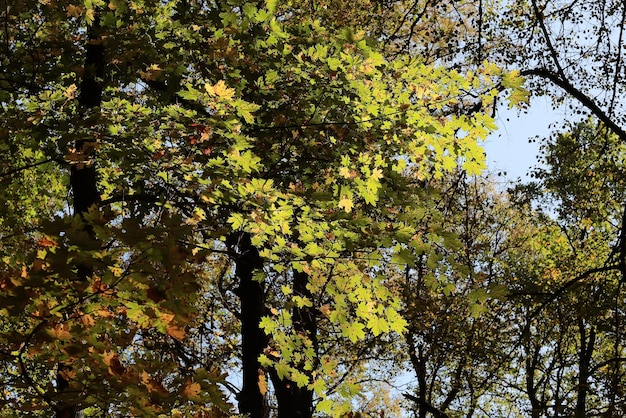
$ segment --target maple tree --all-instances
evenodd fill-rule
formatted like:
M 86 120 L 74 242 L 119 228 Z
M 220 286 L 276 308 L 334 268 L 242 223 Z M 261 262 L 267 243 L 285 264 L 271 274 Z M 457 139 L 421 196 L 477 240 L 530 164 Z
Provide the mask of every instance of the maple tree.
M 484 157 L 477 143 L 495 126 L 486 113 L 455 114 L 451 110 L 463 102 L 485 111 L 502 88 L 513 89 L 513 101 L 522 92 L 520 76 L 489 65 L 465 74 L 399 56 L 387 60 L 364 31 L 327 29 L 312 17 L 301 18 L 297 8 L 270 2 L 264 5 L 243 2 L 29 1 L 5 4 L 0 55 L 7 68 L 0 77 L 0 100 L 4 114 L 2 147 L 10 154 L 1 171 L 7 205 L 0 213 L 2 248 L 2 308 L 1 359 L 8 371 L 4 379 L 3 411 L 57 416 L 127 414 L 138 416 L 179 415 L 230 409 L 226 374 L 233 369 L 240 344 L 243 387 L 236 391 L 239 411 L 258 418 L 267 414 L 268 376 L 272 381 L 280 416 L 311 416 L 313 406 L 337 416 L 350 409 L 349 397 L 358 391 L 344 346 L 406 329 L 395 291 L 377 271 L 385 260 L 380 250 L 402 260 L 417 231 L 398 209 L 412 203 L 423 182 L 461 165 L 472 174 L 482 170 Z

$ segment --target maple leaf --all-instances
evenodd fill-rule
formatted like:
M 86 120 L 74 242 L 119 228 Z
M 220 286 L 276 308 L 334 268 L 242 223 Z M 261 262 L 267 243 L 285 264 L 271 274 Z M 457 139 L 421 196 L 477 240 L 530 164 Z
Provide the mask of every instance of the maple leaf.
M 389 331 L 389 325 L 385 319 L 381 317 L 374 315 L 368 321 L 367 325 L 371 330 L 375 337 L 383 333 Z
M 200 394 L 202 391 L 201 385 L 199 383 L 191 381 L 187 381 L 184 385 L 182 391 L 183 396 L 184 396 L 189 399 L 194 400 L 199 400 L 200 398 Z
M 74 5 L 68 5 L 67 8 L 67 17 L 73 17 L 77 18 L 81 16 L 83 9 L 83 7 Z
M 184 328 L 177 324 L 172 322 L 171 322 L 167 325 L 166 329 L 166 333 L 170 336 L 174 338 L 179 341 L 184 339 L 186 334 Z
M 108 366 L 108 370 L 111 375 L 120 377 L 125 373 L 126 369 L 121 362 L 118 354 L 112 351 L 105 351 L 102 355 L 104 362 Z
M 354 206 L 353 200 L 346 196 L 344 196 L 339 200 L 338 207 L 344 209 L 346 213 L 350 213 L 352 210 Z
M 206 90 L 209 94 L 214 95 L 227 100 L 232 99 L 235 93 L 235 90 L 226 86 L 225 82 L 223 80 L 219 80 L 215 85 L 211 86 L 210 84 L 206 84 L 205 87 Z
M 58 324 L 53 328 L 49 330 L 49 333 L 54 337 L 59 340 L 63 341 L 67 341 L 71 339 L 72 337 L 71 333 L 67 330 L 65 325 L 63 324 Z
M 157 393 L 163 396 L 167 396 L 169 393 L 167 389 L 162 385 L 162 383 L 145 371 L 142 371 L 141 377 L 141 381 L 143 385 L 147 388 L 149 392 L 153 393 Z

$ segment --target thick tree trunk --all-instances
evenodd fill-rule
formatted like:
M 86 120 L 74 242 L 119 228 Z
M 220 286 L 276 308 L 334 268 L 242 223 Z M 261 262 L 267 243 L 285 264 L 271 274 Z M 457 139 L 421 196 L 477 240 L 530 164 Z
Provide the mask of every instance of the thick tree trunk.
M 96 168 L 94 163 L 93 146 L 94 138 L 83 138 L 75 142 L 76 153 L 81 156 L 81 160 L 72 165 L 70 173 L 70 185 L 73 197 L 74 216 L 78 216 L 84 219 L 90 208 L 96 208 L 101 199 L 97 187 Z M 97 107 L 101 105 L 102 87 L 97 79 L 102 78 L 104 70 L 104 48 L 99 32 L 99 21 L 97 17 L 93 24 L 88 30 L 88 40 L 82 80 L 78 102 L 85 110 Z M 56 418 L 77 418 L 82 416 L 79 406 L 73 403 L 63 402 L 57 407 Z M 64 376 L 64 372 L 72 367 L 60 362 L 56 379 L 57 392 L 61 394 L 68 388 L 69 383 Z M 81 264 L 76 266 L 78 280 L 85 281 L 93 274 L 92 266 Z M 86 221 L 83 227 L 94 240 L 93 229 Z
M 264 332 L 259 326 L 261 320 L 265 312 L 265 296 L 262 283 L 254 280 L 254 271 L 262 267 L 262 261 L 256 248 L 252 245 L 250 234 L 246 233 L 235 233 L 228 238 L 227 245 L 235 256 L 236 270 L 236 275 L 239 280 L 239 285 L 236 292 L 240 299 L 242 348 L 242 389 L 238 396 L 239 413 L 246 414 L 251 418 L 265 418 L 269 415 L 266 400 L 259 386 L 259 378 L 263 371 L 258 359 L 267 345 L 267 338 Z
M 270 372 L 278 405 L 278 418 L 312 418 L 313 414 L 313 391 L 305 387 L 299 387 L 293 382 L 287 379 L 280 379 L 275 371 Z M 317 326 L 314 309 L 307 307 L 299 308 L 295 307 L 292 313 L 294 331 L 299 334 L 305 335 L 311 340 L 314 349 L 317 353 Z M 293 275 L 294 285 L 294 294 L 308 298 L 312 297 L 311 293 L 307 287 L 308 281 L 308 277 L 307 273 L 294 271 Z M 309 374 L 303 370 L 300 371 Z

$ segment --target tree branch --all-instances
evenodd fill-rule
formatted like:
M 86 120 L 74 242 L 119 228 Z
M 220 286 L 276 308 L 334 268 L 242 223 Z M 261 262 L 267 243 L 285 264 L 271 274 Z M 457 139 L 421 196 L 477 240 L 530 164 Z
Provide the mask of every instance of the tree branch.
M 526 76 L 535 76 L 546 79 L 561 88 L 567 93 L 576 99 L 585 107 L 615 134 L 619 137 L 622 142 L 626 143 L 626 132 L 612 120 L 610 116 L 603 111 L 592 99 L 580 90 L 572 85 L 570 81 L 556 73 L 544 68 L 538 68 L 521 71 L 521 75 Z

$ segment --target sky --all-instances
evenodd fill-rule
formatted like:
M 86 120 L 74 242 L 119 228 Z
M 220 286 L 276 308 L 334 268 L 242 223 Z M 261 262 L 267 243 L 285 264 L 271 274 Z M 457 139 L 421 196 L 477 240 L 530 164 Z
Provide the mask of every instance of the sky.
M 565 117 L 562 111 L 552 109 L 550 102 L 546 97 L 533 98 L 532 104 L 528 110 L 523 112 L 515 109 L 509 110 L 503 106 L 496 115 L 496 122 L 499 129 L 489 136 L 487 140 L 483 143 L 486 153 L 487 166 L 490 173 L 506 172 L 506 179 L 513 181 L 519 178 L 523 180 L 530 180 L 528 173 L 531 168 L 537 166 L 537 157 L 539 150 L 539 141 L 529 142 L 529 139 L 536 137 L 544 138 L 550 135 L 550 124 L 561 121 Z

